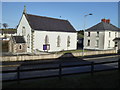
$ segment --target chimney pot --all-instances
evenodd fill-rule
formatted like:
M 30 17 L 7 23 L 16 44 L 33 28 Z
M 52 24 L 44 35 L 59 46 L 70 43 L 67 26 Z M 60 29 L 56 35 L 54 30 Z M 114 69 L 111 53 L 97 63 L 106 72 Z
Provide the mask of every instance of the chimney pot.
M 110 19 L 108 19 L 107 18 L 106 23 L 110 23 Z
M 102 19 L 101 21 L 106 23 L 106 19 Z

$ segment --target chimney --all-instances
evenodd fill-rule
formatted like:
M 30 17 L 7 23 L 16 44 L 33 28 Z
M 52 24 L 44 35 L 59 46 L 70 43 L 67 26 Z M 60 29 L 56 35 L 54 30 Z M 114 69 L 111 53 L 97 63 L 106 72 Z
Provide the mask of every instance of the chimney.
M 107 19 L 106 22 L 107 23 L 109 24 L 110 23 L 110 19 Z
M 106 19 L 102 19 L 101 21 L 106 23 Z

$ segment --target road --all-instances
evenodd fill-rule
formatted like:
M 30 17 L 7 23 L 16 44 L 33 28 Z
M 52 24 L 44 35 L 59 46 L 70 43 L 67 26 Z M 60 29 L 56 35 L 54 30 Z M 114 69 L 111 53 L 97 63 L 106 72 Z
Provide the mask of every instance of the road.
M 100 62 L 111 61 L 116 60 L 114 61 L 118 60 L 118 56 L 117 55 L 113 55 L 111 56 L 107 56 L 93 57 L 77 58 L 70 58 L 64 59 L 48 60 L 36 61 L 26 62 L 28 61 L 24 62 L 11 62 L 3 63 L 2 68 L 3 71 L 10 70 L 16 70 L 18 66 L 19 67 L 21 68 L 19 69 L 24 69 L 39 68 L 55 67 L 59 67 L 59 63 L 63 64 L 62 65 L 62 66 L 71 65 L 87 64 L 91 63 L 93 61 L 96 63 Z M 21 72 L 20 75 L 21 78 L 35 77 L 40 76 L 58 75 L 59 74 L 59 70 L 57 69 L 53 69 L 55 70 L 51 70 L 35 71 Z M 91 66 L 86 66 L 82 67 L 78 67 L 64 68 L 62 70 L 62 74 L 74 73 L 81 72 L 87 72 L 91 70 Z M 111 63 L 111 64 L 95 65 L 95 70 L 99 70 L 106 69 L 116 68 L 118 67 L 118 63 Z M 15 73 L 4 73 L 6 74 L 2 74 L 2 79 L 4 80 L 13 79 L 17 78 L 17 74 Z M 29 66 L 24 65 L 26 64 L 29 64 L 31 63 L 35 63 Z M 45 63 L 47 64 L 43 64 L 33 65 L 37 63 Z

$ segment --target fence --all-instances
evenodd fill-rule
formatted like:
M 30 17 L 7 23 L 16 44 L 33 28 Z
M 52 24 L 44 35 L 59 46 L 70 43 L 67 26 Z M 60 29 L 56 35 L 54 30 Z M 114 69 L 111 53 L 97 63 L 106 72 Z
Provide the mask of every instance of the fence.
M 16 70 L 2 71 L 3 74 L 8 73 L 17 73 L 17 78 L 16 79 L 8 80 L 3 80 L 3 82 L 16 81 L 18 81 L 18 84 L 20 80 L 26 80 L 33 79 L 44 78 L 55 77 L 59 77 L 60 80 L 62 77 L 63 76 L 69 75 L 82 74 L 87 73 L 91 73 L 91 75 L 94 75 L 95 72 L 106 71 L 110 70 L 114 70 L 118 69 L 120 72 L 120 59 L 116 61 L 99 62 L 99 63 L 92 62 L 85 64 L 71 65 L 62 65 L 61 63 L 57 64 L 60 66 L 54 67 L 49 67 L 43 68 L 39 68 L 25 69 L 20 69 L 20 67 L 16 68 L 18 69 Z M 44 76 L 35 77 L 25 78 L 21 78 L 20 74 L 21 72 L 34 71 L 38 71 L 51 70 L 55 70 L 58 69 L 58 75 L 54 75 Z M 64 74 L 63 75 L 62 70 L 66 68 L 81 67 L 85 67 L 83 66 L 90 66 L 91 68 L 91 70 L 87 72 L 82 72 L 72 73 L 68 73 Z M 105 69 L 101 70 L 95 70 L 94 67 L 96 65 L 106 64 L 110 64 L 111 63 L 118 63 L 118 68 Z M 35 65 L 41 65 L 39 64 L 44 65 L 46 64 L 43 63 L 38 63 Z M 34 65 L 32 64 L 33 63 L 24 65 L 25 66 Z M 48 63 L 49 65 L 49 62 Z

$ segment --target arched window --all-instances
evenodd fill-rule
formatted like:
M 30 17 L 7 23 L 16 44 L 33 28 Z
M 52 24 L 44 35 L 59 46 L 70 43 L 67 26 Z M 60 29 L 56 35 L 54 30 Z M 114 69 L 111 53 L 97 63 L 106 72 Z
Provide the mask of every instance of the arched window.
M 49 43 L 49 39 L 47 34 L 45 37 L 45 44 L 48 44 Z
M 58 36 L 57 39 L 57 47 L 60 47 L 60 36 Z
M 71 46 L 70 45 L 70 36 L 68 36 L 67 39 L 67 47 Z
M 22 45 L 19 45 L 19 49 L 21 50 L 22 49 Z
M 27 43 L 29 49 L 30 46 L 30 35 L 28 33 L 27 38 Z
M 26 32 L 24 25 L 22 28 L 22 35 L 25 36 Z

